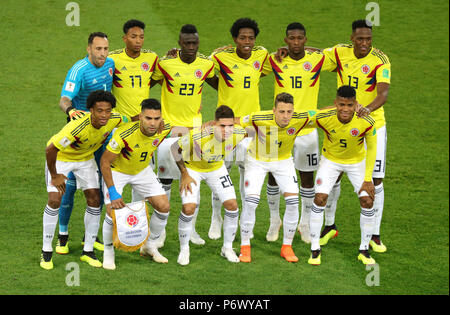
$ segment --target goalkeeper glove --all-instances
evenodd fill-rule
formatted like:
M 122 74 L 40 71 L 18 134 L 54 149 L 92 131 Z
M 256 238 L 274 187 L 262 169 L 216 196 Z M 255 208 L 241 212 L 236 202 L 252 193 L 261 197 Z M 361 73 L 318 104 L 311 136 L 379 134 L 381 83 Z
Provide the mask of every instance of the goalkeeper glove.
M 66 112 L 70 119 L 70 120 L 74 120 L 84 117 L 86 113 L 84 111 L 78 110 L 70 106 L 67 110 Z

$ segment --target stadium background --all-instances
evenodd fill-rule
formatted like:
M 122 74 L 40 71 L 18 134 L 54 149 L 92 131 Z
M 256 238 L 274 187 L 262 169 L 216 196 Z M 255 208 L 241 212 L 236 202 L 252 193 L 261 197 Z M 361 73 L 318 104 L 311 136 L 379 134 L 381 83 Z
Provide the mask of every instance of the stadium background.
M 258 21 L 261 32 L 256 42 L 271 51 L 282 45 L 286 25 L 294 21 L 301 21 L 307 28 L 308 45 L 322 48 L 349 42 L 352 21 L 370 14 L 365 8 L 368 1 L 210 1 L 76 1 L 80 8 L 80 26 L 66 26 L 66 1 L 54 0 L 30 1 L 2 0 L 0 12 L 2 43 L 0 50 L 0 99 L 2 111 L 0 129 L 1 156 L 0 171 L 0 294 L 191 294 L 196 295 L 265 294 L 286 295 L 309 294 L 449 294 L 448 145 L 448 1 L 377 1 L 380 9 L 380 26 L 374 27 L 373 45 L 388 55 L 392 64 L 392 81 L 388 102 L 385 106 L 388 127 L 387 176 L 384 183 L 386 194 L 382 233 L 389 252 L 373 255 L 379 265 L 379 286 L 368 286 L 366 280 L 373 270 L 368 270 L 356 259 L 359 240 L 359 205 L 347 179 L 343 182 L 336 220 L 341 235 L 323 249 L 322 266 L 308 266 L 309 247 L 296 236 L 293 247 L 301 261 L 290 265 L 278 256 L 281 242 L 267 243 L 265 237 L 269 222 L 264 187 L 258 211 L 253 243 L 253 262 L 249 264 L 231 264 L 219 256 L 222 240 L 212 241 L 207 236 L 211 211 L 209 189 L 202 187 L 202 200 L 197 229 L 207 242 L 203 247 L 191 245 L 191 264 L 184 268 L 175 263 L 178 252 L 177 219 L 180 208 L 180 201 L 174 184 L 167 240 L 162 252 L 169 260 L 169 265 L 160 265 L 142 258 L 136 253 L 116 252 L 117 271 L 97 270 L 79 262 L 85 204 L 81 192 L 77 192 L 75 206 L 70 225 L 71 253 L 66 256 L 54 255 L 55 269 L 47 273 L 38 266 L 42 238 L 42 215 L 47 196 L 44 181 L 45 145 L 48 139 L 64 125 L 65 119 L 57 104 L 65 75 L 74 62 L 85 57 L 88 33 L 101 30 L 109 35 L 111 50 L 122 48 L 122 24 L 134 17 L 147 23 L 144 48 L 163 56 L 169 48 L 176 46 L 180 27 L 187 23 L 196 24 L 200 37 L 200 52 L 209 56 L 214 48 L 233 43 L 228 29 L 237 18 L 250 17 Z M 323 73 L 318 106 L 327 106 L 332 102 L 336 87 L 335 74 Z M 271 75 L 261 80 L 261 103 L 263 109 L 269 109 L 272 103 L 273 79 Z M 217 92 L 206 86 L 203 101 L 204 119 L 213 119 Z M 71 262 L 77 263 L 80 271 L 80 286 L 68 286 L 66 281 L 70 271 L 64 268 Z M 158 86 L 151 90 L 151 97 L 161 98 Z M 233 182 L 238 184 L 238 175 L 235 168 L 232 173 Z M 240 239 L 238 235 L 234 246 L 238 249 Z

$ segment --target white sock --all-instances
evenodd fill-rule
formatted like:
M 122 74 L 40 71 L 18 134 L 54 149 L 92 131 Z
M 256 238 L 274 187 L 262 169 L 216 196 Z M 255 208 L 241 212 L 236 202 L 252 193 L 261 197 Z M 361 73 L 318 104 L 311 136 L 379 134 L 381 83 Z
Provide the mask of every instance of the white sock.
M 171 190 L 172 184 L 162 184 L 162 186 L 165 191 L 167 197 L 170 202 L 171 193 Z
M 178 224 L 178 231 L 179 235 L 180 249 L 187 248 L 189 248 L 189 243 L 190 237 L 192 230 L 192 221 L 193 215 L 187 216 L 189 215 L 185 215 L 182 211 L 180 214 Z
M 150 231 L 149 240 L 155 240 L 159 238 L 162 232 L 165 228 L 169 214 L 169 212 L 167 213 L 158 212 L 158 211 L 154 209 L 150 219 L 149 224 Z
M 111 217 L 107 214 L 106 214 L 104 219 L 102 231 L 102 235 L 104 244 L 104 252 L 105 254 L 109 253 L 114 252 L 113 239 L 113 222 Z
M 241 245 L 250 245 L 250 240 L 253 230 L 255 223 L 255 212 L 257 207 L 259 203 L 259 196 L 250 196 L 245 199 L 241 215 L 240 223 Z
M 298 196 L 289 196 L 285 198 L 286 208 L 285 213 L 283 219 L 283 245 L 292 245 L 293 238 L 294 238 L 298 223 L 299 219 L 299 211 L 298 207 L 299 201 Z
M 53 251 L 52 247 L 52 243 L 56 227 L 58 221 L 59 207 L 58 209 L 54 209 L 52 208 L 48 205 L 46 205 L 44 209 L 43 218 L 43 245 L 42 250 L 47 252 L 51 252 Z
M 375 221 L 375 217 L 374 210 L 372 207 L 371 209 L 361 208 L 360 223 L 361 235 L 361 239 L 360 250 L 368 250 L 369 248 L 369 243 L 371 239 Z
M 235 238 L 236 233 L 238 226 L 239 210 L 237 209 L 234 211 L 230 211 L 225 209 L 224 219 L 223 226 L 223 233 L 224 237 L 223 246 L 226 248 L 232 248 L 232 245 Z
M 380 228 L 381 224 L 384 205 L 384 192 L 383 183 L 380 184 L 376 186 L 375 187 L 375 197 L 374 201 L 373 206 L 375 213 L 375 221 L 373 234 L 376 235 L 380 235 Z
M 220 221 L 221 217 L 221 214 L 222 204 L 218 196 L 213 193 L 211 193 L 212 214 L 211 219 L 213 221 Z
M 85 239 L 83 251 L 88 252 L 93 251 L 94 242 L 96 240 L 100 223 L 101 208 L 99 207 L 96 208 L 88 206 L 87 205 L 84 218 L 85 230 Z
M 301 210 L 300 225 L 309 225 L 310 216 L 311 212 L 311 208 L 314 200 L 315 195 L 315 191 L 314 187 L 312 188 L 306 188 L 300 187 L 301 205 Z
M 245 199 L 245 181 L 244 177 L 245 173 L 245 168 L 241 166 L 238 167 L 240 177 L 239 188 L 241 199 L 242 203 L 244 203 Z
M 335 215 L 337 207 L 337 203 L 340 196 L 340 181 L 333 186 L 333 187 L 328 197 L 327 203 L 325 209 L 325 225 L 328 226 L 335 224 Z
M 267 184 L 266 190 L 267 198 L 268 203 L 270 212 L 270 222 L 277 220 L 281 221 L 279 213 L 280 195 L 280 191 L 278 186 L 274 186 Z
M 324 212 L 325 207 L 321 207 L 317 206 L 313 201 L 312 209 L 311 207 L 310 225 L 311 245 L 311 250 L 319 250 L 320 248 L 320 243 L 319 245 L 320 239 L 321 229 L 323 224 Z

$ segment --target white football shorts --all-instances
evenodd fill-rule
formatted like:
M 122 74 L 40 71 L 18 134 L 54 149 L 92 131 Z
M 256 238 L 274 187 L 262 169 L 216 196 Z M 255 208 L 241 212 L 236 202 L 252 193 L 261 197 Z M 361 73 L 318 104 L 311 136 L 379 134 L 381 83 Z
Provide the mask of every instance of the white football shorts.
M 261 189 L 264 183 L 265 177 L 268 172 L 271 172 L 275 179 L 279 187 L 282 194 L 287 193 L 299 193 L 298 181 L 293 160 L 292 157 L 284 160 L 269 162 L 259 161 L 247 155 L 245 164 L 244 187 L 245 195 L 260 195 Z
M 180 139 L 179 137 L 174 137 L 172 138 L 167 138 L 158 146 L 157 151 L 157 159 L 158 173 L 157 171 L 158 178 L 167 179 L 180 179 L 180 172 L 177 166 L 170 149 L 171 145 Z
M 319 162 L 319 139 L 317 129 L 314 129 L 311 133 L 304 135 L 296 137 L 294 144 L 293 151 L 293 156 L 295 167 L 298 170 L 304 172 L 312 172 L 317 170 Z
M 138 174 L 132 175 L 126 174 L 112 170 L 112 175 L 115 187 L 117 192 L 122 195 L 124 187 L 129 183 L 133 190 L 134 191 L 145 198 L 162 195 L 165 195 L 165 192 L 161 184 L 150 166 L 148 166 Z M 103 179 L 103 184 L 104 204 L 110 204 L 109 193 L 106 184 Z
M 77 189 L 85 190 L 90 189 L 100 189 L 99 178 L 99 171 L 96 162 L 94 158 L 87 161 L 75 162 L 67 162 L 56 160 L 56 170 L 58 174 L 62 174 L 66 176 L 72 171 L 75 176 L 77 184 Z M 45 174 L 47 189 L 48 192 L 58 192 L 57 188 L 51 184 L 51 176 L 46 163 L 45 166 Z
M 196 184 L 191 184 L 192 193 L 190 192 L 182 191 L 181 196 L 182 204 L 194 203 L 197 204 L 200 191 L 201 180 L 202 182 L 204 180 L 214 194 L 220 199 L 221 203 L 223 203 L 228 200 L 236 199 L 235 189 L 228 172 L 225 164 L 217 170 L 209 172 L 200 172 L 187 168 L 188 173 L 196 182 Z
M 375 178 L 384 178 L 385 176 L 386 158 L 387 140 L 387 136 L 386 125 L 385 125 L 377 129 L 377 151 L 375 164 L 373 173 L 372 177 Z
M 365 169 L 365 160 L 358 163 L 350 164 L 344 164 L 336 163 L 327 159 L 322 155 L 320 161 L 318 170 L 316 174 L 315 183 L 315 194 L 320 193 L 329 195 L 339 176 L 341 172 L 347 173 L 347 176 L 352 184 L 355 192 L 358 194 L 364 181 Z M 368 196 L 367 192 L 363 191 L 358 197 Z

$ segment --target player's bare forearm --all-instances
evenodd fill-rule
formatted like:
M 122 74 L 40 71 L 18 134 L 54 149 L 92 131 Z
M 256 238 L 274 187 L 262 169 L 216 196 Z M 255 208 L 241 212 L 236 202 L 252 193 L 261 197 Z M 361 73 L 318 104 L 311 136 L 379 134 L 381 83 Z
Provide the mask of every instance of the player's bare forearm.
M 106 185 L 108 188 L 114 185 L 114 180 L 113 182 L 111 167 L 111 163 L 116 159 L 117 155 L 107 150 L 106 149 L 100 160 L 100 167 L 102 174 L 104 180 Z
M 46 160 L 48 169 L 52 178 L 55 177 L 56 177 L 57 173 L 56 166 L 57 154 L 59 150 L 51 143 L 46 149 Z
M 369 104 L 366 106 L 361 108 L 358 112 L 358 116 L 367 116 L 372 112 L 378 109 L 386 103 L 387 101 L 389 89 L 389 84 L 381 82 L 377 84 L 377 95 L 375 99 Z
M 70 99 L 64 96 L 60 99 L 59 105 L 62 111 L 66 114 L 68 114 L 68 110 L 72 107 L 72 103 Z
M 174 142 L 171 146 L 171 153 L 175 161 L 178 168 L 182 174 L 185 172 L 187 173 L 186 167 L 185 166 L 184 161 L 182 158 L 182 150 L 178 143 L 179 142 Z

